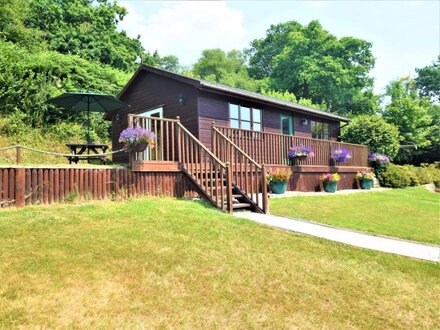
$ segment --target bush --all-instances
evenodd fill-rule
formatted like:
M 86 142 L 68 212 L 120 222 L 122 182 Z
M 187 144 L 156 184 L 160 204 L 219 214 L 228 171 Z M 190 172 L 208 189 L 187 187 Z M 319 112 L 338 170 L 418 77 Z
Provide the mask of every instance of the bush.
M 399 132 L 396 126 L 388 123 L 382 118 L 376 115 L 362 115 L 353 119 L 349 125 L 343 128 L 341 136 L 343 142 L 347 142 L 367 145 L 370 149 L 372 151 L 388 155 L 392 160 L 399 150 Z
M 382 187 L 399 188 L 403 188 L 411 185 L 411 178 L 408 170 L 401 166 L 391 164 L 386 171 L 381 173 L 380 177 L 378 178 L 380 183 Z

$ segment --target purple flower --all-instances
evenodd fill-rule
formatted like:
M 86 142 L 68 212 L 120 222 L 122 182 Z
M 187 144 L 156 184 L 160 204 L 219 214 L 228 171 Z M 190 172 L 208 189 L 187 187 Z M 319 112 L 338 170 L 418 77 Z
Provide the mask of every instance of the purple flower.
M 335 162 L 342 163 L 348 162 L 351 159 L 352 155 L 351 151 L 348 150 L 343 148 L 338 148 L 336 149 L 332 149 L 331 152 L 331 157 Z
M 368 157 L 368 160 L 374 165 L 379 166 L 383 165 L 385 166 L 389 164 L 390 162 L 390 160 L 388 156 L 384 154 L 374 153 L 370 153 Z
M 119 139 L 120 143 L 124 144 L 126 150 L 131 150 L 135 145 L 140 144 L 148 144 L 153 147 L 156 141 L 156 135 L 151 131 L 141 127 L 135 128 L 131 128 L 129 127 L 121 132 Z
M 295 158 L 296 157 L 306 156 L 307 157 L 314 157 L 314 151 L 312 147 L 297 146 L 293 146 L 289 149 L 288 154 L 288 158 L 291 159 Z

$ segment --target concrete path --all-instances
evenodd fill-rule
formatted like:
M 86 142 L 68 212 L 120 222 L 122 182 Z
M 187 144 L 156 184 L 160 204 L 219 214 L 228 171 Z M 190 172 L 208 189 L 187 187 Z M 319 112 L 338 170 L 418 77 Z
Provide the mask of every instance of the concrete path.
M 248 212 L 234 212 L 234 216 L 250 220 L 259 223 L 287 230 L 306 234 L 339 242 L 359 247 L 385 252 L 397 254 L 414 258 L 432 261 L 436 262 L 440 262 L 440 246 L 423 244 L 405 240 L 381 237 L 350 230 L 341 229 L 325 225 L 318 224 L 302 220 L 291 219 L 272 215 L 268 215 Z
M 290 191 L 286 191 L 285 193 L 281 194 L 275 194 L 269 193 L 269 198 L 283 198 L 287 197 L 304 196 L 328 196 L 341 195 L 352 194 L 367 193 L 378 192 L 390 190 L 392 189 L 388 188 L 383 188 L 379 187 L 381 188 L 374 188 L 370 190 L 356 189 L 348 189 L 336 191 L 335 193 L 317 192 L 312 192 Z

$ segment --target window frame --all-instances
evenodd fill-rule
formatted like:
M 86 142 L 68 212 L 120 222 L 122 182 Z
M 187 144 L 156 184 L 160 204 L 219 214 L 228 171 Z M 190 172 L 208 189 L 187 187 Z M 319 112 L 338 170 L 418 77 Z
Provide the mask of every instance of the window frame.
M 312 120 L 310 120 L 310 127 L 311 137 L 315 139 L 324 140 L 330 140 L 330 124 L 327 122 Z M 316 125 L 320 125 L 320 126 L 319 130 L 315 130 Z
M 294 127 L 293 122 L 294 124 L 294 118 L 293 114 L 287 113 L 281 113 L 280 116 L 280 133 L 284 135 L 294 136 Z M 289 133 L 287 134 L 286 135 L 283 131 L 283 119 L 285 119 L 285 118 L 289 119 Z
M 262 124 L 263 120 L 263 110 L 260 108 L 256 108 L 248 106 L 243 106 L 239 104 L 229 102 L 228 105 L 229 124 L 231 128 L 238 129 L 250 130 L 254 131 L 261 132 L 263 128 Z M 249 109 L 249 119 L 242 119 L 242 108 Z M 237 108 L 238 117 L 232 117 L 231 112 L 231 106 L 236 106 Z M 257 121 L 254 115 L 254 110 L 259 110 L 259 117 Z M 238 127 L 233 127 L 231 123 L 234 121 L 238 123 Z M 246 123 L 251 128 L 244 128 L 242 123 Z M 257 130 L 255 129 L 255 124 L 259 125 L 261 129 Z

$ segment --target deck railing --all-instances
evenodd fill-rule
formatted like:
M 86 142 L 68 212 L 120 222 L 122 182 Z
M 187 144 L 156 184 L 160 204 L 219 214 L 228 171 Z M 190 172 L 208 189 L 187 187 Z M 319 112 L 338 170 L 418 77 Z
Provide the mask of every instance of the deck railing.
M 137 152 L 131 155 L 131 161 L 137 162 L 150 161 L 168 161 L 180 163 L 184 172 L 188 175 L 211 203 L 222 210 L 232 212 L 232 179 L 229 164 L 222 162 L 181 124 L 179 119 L 170 119 L 158 118 L 135 115 L 129 115 L 129 126 L 147 128 L 153 131 L 157 138 L 156 144 L 154 148 L 149 147 L 143 152 Z
M 368 147 L 363 145 L 344 143 L 336 141 L 322 140 L 303 137 L 284 135 L 275 133 L 261 132 L 239 129 L 235 129 L 227 127 L 213 126 L 213 132 L 215 128 L 230 140 L 256 162 L 260 164 L 273 165 L 288 165 L 293 163 L 287 157 L 290 146 L 299 146 L 312 147 L 315 153 L 315 157 L 307 157 L 306 159 L 296 161 L 295 165 L 304 165 L 325 166 L 338 165 L 364 167 L 368 166 Z M 348 162 L 341 164 L 333 164 L 331 157 L 331 151 L 338 148 L 344 148 L 351 151 L 352 157 Z
M 261 165 L 257 163 L 221 132 L 217 128 L 213 127 L 211 148 L 213 152 L 218 158 L 224 162 L 229 162 L 232 175 L 232 181 L 240 192 L 246 196 L 250 202 L 252 202 L 255 208 L 259 209 L 263 213 L 267 213 L 268 209 L 267 193 L 266 172 L 264 163 Z

